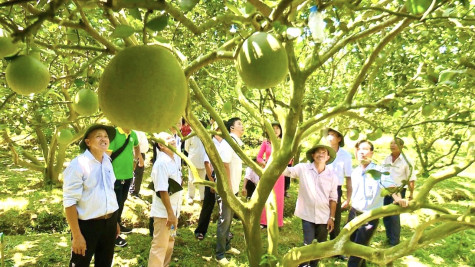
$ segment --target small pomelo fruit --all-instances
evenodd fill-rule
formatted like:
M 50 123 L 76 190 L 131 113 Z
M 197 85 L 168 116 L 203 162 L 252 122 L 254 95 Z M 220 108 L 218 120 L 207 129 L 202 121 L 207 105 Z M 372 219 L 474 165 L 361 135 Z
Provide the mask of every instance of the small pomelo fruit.
M 262 32 L 258 32 L 253 34 L 247 39 L 244 42 L 239 52 L 236 62 L 236 68 L 240 76 L 248 87 L 263 89 L 275 86 L 281 82 L 286 76 L 288 72 L 288 61 L 286 51 L 280 42 L 273 35 Z
M 227 102 L 223 104 L 223 109 L 221 110 L 225 113 L 231 113 L 232 111 L 232 104 L 231 102 Z
M 57 139 L 58 143 L 64 145 L 69 144 L 74 137 L 73 133 L 68 129 L 62 129 L 58 134 Z
M 435 109 L 435 105 L 431 103 L 429 104 L 427 104 L 422 107 L 422 112 L 421 112 L 423 116 L 429 116 L 433 113 Z
M 192 10 L 199 1 L 200 0 L 179 0 L 178 3 L 178 4 L 183 11 L 187 12 Z
M 432 0 L 406 0 L 405 5 L 408 12 L 412 14 L 417 15 L 424 13 L 430 6 L 432 2 Z
M 97 94 L 91 90 L 87 89 L 82 89 L 78 91 L 74 97 L 73 102 L 73 109 L 79 114 L 84 116 L 88 116 L 93 114 L 96 113 L 99 107 L 98 98 Z
M 159 46 L 134 46 L 125 49 L 117 54 L 109 63 L 105 69 L 100 81 L 98 93 L 100 106 L 106 117 L 114 124 L 121 127 L 149 132 L 160 132 L 166 130 L 176 123 L 183 114 L 186 105 L 188 90 L 186 77 L 179 63 L 173 54 L 166 48 Z
M 9 87 L 14 91 L 19 94 L 26 95 L 33 93 L 38 93 L 46 89 L 49 83 L 50 79 L 50 75 L 48 70 L 46 66 L 42 64 L 39 60 L 31 56 L 19 56 L 11 62 L 8 66 L 6 70 L 6 80 Z
M 0 58 L 2 58 L 14 55 L 17 51 L 18 51 L 19 47 L 17 43 L 13 43 L 13 39 L 9 37 L 0 37 Z
M 360 133 L 358 129 L 352 129 L 349 133 L 349 137 L 351 140 L 356 141 L 359 137 Z

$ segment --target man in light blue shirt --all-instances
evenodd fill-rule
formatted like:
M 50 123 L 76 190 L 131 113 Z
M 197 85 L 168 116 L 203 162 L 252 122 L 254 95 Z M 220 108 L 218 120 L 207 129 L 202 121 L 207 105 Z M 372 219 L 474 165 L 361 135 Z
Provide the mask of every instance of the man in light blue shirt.
M 93 255 L 95 266 L 111 266 L 114 252 L 114 241 L 121 231 L 117 220 L 119 207 L 114 190 L 114 184 L 116 180 L 110 158 L 106 153 L 109 146 L 109 140 L 114 139 L 115 129 L 111 127 L 102 125 L 93 125 L 86 132 L 80 144 L 82 154 L 73 159 L 64 172 L 63 195 L 63 204 L 65 208 L 66 218 L 71 230 L 72 241 L 71 257 L 69 265 L 78 267 L 83 266 L 89 266 Z
M 396 186 L 389 175 L 382 175 L 380 180 L 373 179 L 368 173 L 369 170 L 383 171 L 381 167 L 372 162 L 374 146 L 370 141 L 365 140 L 361 140 L 355 145 L 356 151 L 356 157 L 361 164 L 353 170 L 351 177 L 352 187 L 351 208 L 348 219 L 348 222 L 352 220 L 357 216 L 367 211 L 377 208 L 382 207 L 384 202 L 384 198 L 381 194 L 382 189 Z M 351 235 L 350 240 L 358 244 L 368 245 L 379 223 L 379 218 L 366 223 L 359 228 Z M 358 257 L 351 256 L 348 261 L 348 267 L 353 267 L 366 266 L 365 261 Z M 403 207 L 407 207 L 409 202 L 405 199 L 403 199 L 397 194 L 393 194 L 394 202 Z

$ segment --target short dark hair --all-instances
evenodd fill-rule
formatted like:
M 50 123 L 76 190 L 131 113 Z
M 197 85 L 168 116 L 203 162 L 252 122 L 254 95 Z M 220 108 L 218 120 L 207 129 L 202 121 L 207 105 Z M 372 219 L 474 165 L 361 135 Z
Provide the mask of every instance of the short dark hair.
M 234 117 L 230 119 L 226 122 L 226 127 L 229 133 L 230 131 L 231 133 L 231 127 L 234 126 L 234 125 L 236 121 L 240 121 L 242 120 L 238 117 Z
M 397 145 L 402 146 L 404 145 L 404 143 L 403 139 L 399 138 L 400 137 L 395 137 L 394 140 L 395 141 Z
M 358 149 L 359 149 L 359 146 L 363 143 L 368 143 L 370 146 L 370 150 L 373 151 L 374 149 L 374 145 L 368 140 L 364 139 L 359 141 L 355 144 L 355 148 Z

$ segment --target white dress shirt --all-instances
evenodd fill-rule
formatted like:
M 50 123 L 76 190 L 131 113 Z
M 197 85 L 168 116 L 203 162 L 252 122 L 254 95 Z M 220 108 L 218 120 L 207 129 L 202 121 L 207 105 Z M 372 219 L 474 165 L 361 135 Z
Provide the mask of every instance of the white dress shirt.
M 168 179 L 170 178 L 176 181 L 177 183 L 182 184 L 181 174 L 180 176 L 179 171 L 176 161 L 163 152 L 159 152 L 156 160 L 152 168 L 151 176 L 154 186 L 154 192 L 163 191 L 168 191 Z M 168 218 L 167 210 L 161 199 L 155 194 L 153 194 L 150 216 L 153 217 L 164 218 Z M 178 219 L 180 211 L 181 205 L 181 199 L 183 191 L 180 191 L 170 195 L 170 203 L 172 207 L 174 214 Z
M 353 208 L 360 212 L 365 212 L 383 206 L 384 197 L 380 195 L 383 188 L 388 187 L 395 186 L 395 184 L 392 180 L 389 175 L 381 175 L 381 180 L 376 180 L 371 177 L 366 175 L 366 171 L 373 169 L 380 171 L 385 171 L 382 167 L 375 164 L 376 163 L 371 162 L 364 170 L 361 165 L 355 168 L 352 173 L 351 177 L 352 185 L 352 191 L 351 204 Z
M 219 152 L 223 163 L 228 163 L 230 167 L 230 173 L 231 187 L 235 195 L 239 192 L 239 188 L 242 176 L 242 161 L 241 159 L 228 143 L 224 138 L 220 144 Z M 236 141 L 236 143 L 240 146 L 244 145 L 240 138 L 235 135 L 236 134 L 230 133 L 231 137 Z
M 88 220 L 109 214 L 114 212 L 119 209 L 114 189 L 114 184 L 116 180 L 110 158 L 105 152 L 101 163 L 97 160 L 87 149 L 84 153 L 73 159 L 67 168 L 63 172 L 64 179 L 63 186 L 63 204 L 65 208 L 76 205 L 79 220 Z
M 338 186 L 339 185 L 340 186 L 344 184 L 345 177 L 351 177 L 352 169 L 352 157 L 350 153 L 349 153 L 345 150 L 341 148 L 339 148 L 336 154 L 336 158 L 335 159 L 332 163 L 328 165 L 336 174 L 339 180 Z
M 185 141 L 185 149 L 188 153 L 188 157 L 193 164 L 197 169 L 205 169 L 204 162 L 206 152 L 203 144 L 199 137 L 195 135 Z
M 319 174 L 314 163 L 300 163 L 292 167 L 287 167 L 283 174 L 283 175 L 300 179 L 299 186 L 299 190 L 295 213 L 296 216 L 302 219 L 315 224 L 327 224 L 328 220 L 330 217 L 330 201 L 337 201 L 338 195 L 337 191 L 338 183 L 338 179 L 333 171 L 326 166 L 324 170 Z
M 149 144 L 145 133 L 141 131 L 134 130 L 137 136 L 137 138 L 139 142 L 140 153 L 144 153 L 148 152 L 149 148 Z
M 399 155 L 397 159 L 393 162 L 392 161 L 392 157 L 390 154 L 385 160 L 383 165 L 384 169 L 390 172 L 391 179 L 395 182 L 397 186 L 398 186 L 402 185 L 402 181 L 405 180 L 413 181 L 417 180 L 413 170 L 411 175 L 410 167 L 408 163 L 403 157 L 402 155 Z M 413 164 L 410 165 L 414 166 Z
M 247 167 L 245 171 L 245 175 L 244 178 L 252 182 L 257 185 L 258 181 L 259 183 L 260 178 L 254 171 L 251 167 Z

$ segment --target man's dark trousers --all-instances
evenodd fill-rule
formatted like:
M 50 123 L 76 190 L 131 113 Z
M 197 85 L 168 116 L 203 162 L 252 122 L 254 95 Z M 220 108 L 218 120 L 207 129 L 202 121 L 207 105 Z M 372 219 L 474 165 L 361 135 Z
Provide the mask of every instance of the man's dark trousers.
M 94 266 L 112 266 L 114 250 L 114 242 L 116 238 L 117 230 L 117 210 L 113 216 L 108 219 L 96 220 L 78 220 L 79 226 L 82 234 L 86 242 L 87 249 L 86 250 L 86 255 L 84 256 L 71 252 L 71 257 L 69 266 L 82 267 L 89 267 L 93 254 L 94 256 Z
M 130 179 L 120 180 L 116 180 L 115 184 L 114 185 L 114 189 L 119 207 L 117 221 L 120 225 L 121 223 L 121 217 L 126 199 L 127 199 L 132 178 L 128 178 Z
M 358 244 L 367 246 L 372 238 L 379 223 L 379 219 L 375 219 L 365 224 L 360 227 L 351 235 L 350 240 Z M 348 267 L 355 267 L 366 266 L 366 261 L 360 257 L 351 256 L 348 261 Z M 361 214 L 361 213 L 352 208 L 349 213 L 348 222 L 352 220 L 357 216 Z
M 198 225 L 194 233 L 197 235 L 201 233 L 204 237 L 206 235 L 209 225 L 211 217 L 216 201 L 216 195 L 215 193 L 211 193 L 211 191 L 210 187 L 206 186 L 205 189 L 205 196 L 203 202 L 202 207 L 199 218 Z M 208 180 L 208 178 L 205 179 Z
M 145 165 L 141 167 L 138 166 L 138 162 L 134 171 L 134 176 L 133 181 L 130 187 L 130 193 L 134 195 L 139 195 L 140 190 L 142 181 L 143 180 L 143 176 Z M 144 160 L 145 163 L 145 153 L 141 153 L 142 157 Z
M 330 240 L 332 240 L 338 236 L 340 232 L 341 216 L 342 209 L 341 208 L 341 204 L 342 192 L 341 185 L 337 187 L 338 197 L 338 199 L 336 207 L 335 215 L 334 228 L 332 232 L 330 232 Z
M 325 224 L 315 224 L 311 222 L 305 221 L 307 220 L 302 220 L 302 226 L 304 238 L 304 245 L 310 245 L 315 239 L 319 242 L 325 242 L 327 239 L 328 234 L 327 225 Z M 308 266 L 315 267 L 317 266 L 319 261 L 315 260 L 316 261 L 312 261 L 298 265 L 301 267 L 306 267 Z
M 400 243 L 400 233 L 401 229 L 400 220 L 400 215 L 395 215 L 393 216 L 388 216 L 383 218 L 383 222 L 385 226 L 386 231 L 386 235 L 391 246 L 394 246 Z M 394 200 L 392 196 L 390 195 L 384 197 L 384 205 L 388 205 L 393 204 Z M 402 198 L 405 198 L 405 195 L 406 189 L 402 189 L 401 194 Z

